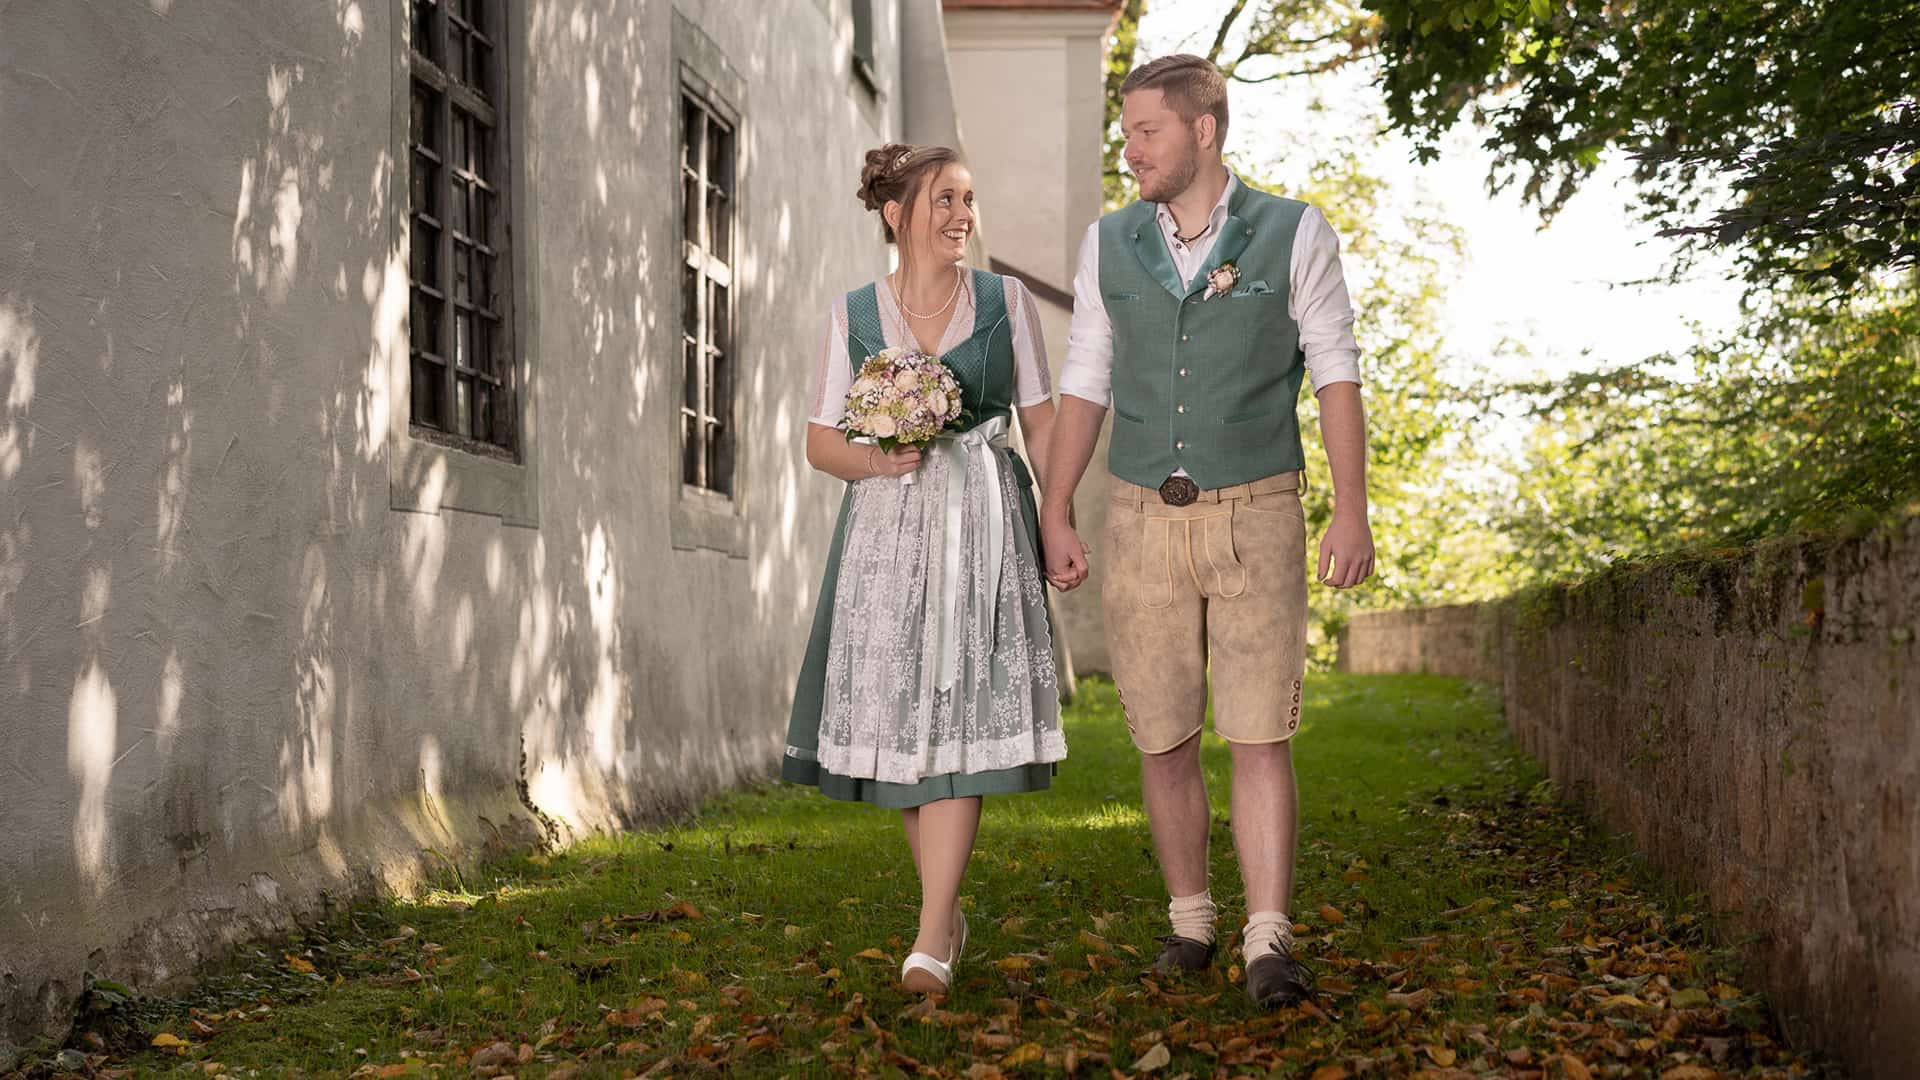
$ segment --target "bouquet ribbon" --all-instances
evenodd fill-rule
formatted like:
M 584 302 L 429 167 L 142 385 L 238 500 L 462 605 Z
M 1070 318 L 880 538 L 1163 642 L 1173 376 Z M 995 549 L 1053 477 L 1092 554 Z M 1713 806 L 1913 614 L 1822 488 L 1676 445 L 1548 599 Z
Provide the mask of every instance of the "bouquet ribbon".
M 1006 417 L 995 416 L 964 432 L 939 434 L 927 447 L 925 454 L 946 457 L 950 472 L 945 492 L 940 609 L 936 655 L 936 685 L 939 690 L 950 691 L 958 677 L 960 638 L 957 625 L 967 464 L 970 457 L 981 462 L 986 501 L 988 606 L 987 615 L 990 636 L 998 631 L 997 612 L 1006 526 L 1001 478 L 994 451 L 1006 446 L 1010 426 Z

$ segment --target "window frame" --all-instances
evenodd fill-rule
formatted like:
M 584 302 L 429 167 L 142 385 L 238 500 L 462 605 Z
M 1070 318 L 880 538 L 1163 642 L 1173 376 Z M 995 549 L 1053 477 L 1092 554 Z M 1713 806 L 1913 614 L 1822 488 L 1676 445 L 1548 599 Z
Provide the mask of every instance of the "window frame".
M 737 378 L 729 377 L 739 361 L 734 345 L 737 326 L 737 263 L 739 146 L 736 113 L 683 79 L 679 96 L 680 159 L 676 168 L 679 183 L 683 283 L 690 275 L 694 288 L 682 287 L 681 483 L 698 491 L 732 500 L 735 484 Z M 716 320 L 713 301 L 716 288 L 726 296 L 725 312 Z M 724 223 L 717 227 L 711 216 L 716 200 L 725 207 Z M 725 164 L 725 177 L 717 180 L 711 172 L 717 158 Z M 721 153 L 714 153 L 712 143 L 717 133 L 727 140 Z M 699 206 L 688 206 L 688 189 L 700 192 Z M 696 113 L 699 121 L 697 140 L 691 134 Z
M 495 184 L 500 194 L 493 209 L 502 283 L 499 289 L 502 376 L 514 387 L 502 421 L 511 431 L 512 449 L 413 423 L 413 279 L 411 170 L 413 150 L 413 0 L 391 0 L 391 100 L 386 215 L 389 234 L 386 276 L 372 348 L 376 372 L 384 361 L 384 393 L 372 403 L 386 415 L 385 445 L 392 510 L 438 515 L 448 508 L 496 516 L 506 525 L 538 527 L 541 499 L 535 459 L 538 446 L 537 410 L 529 374 L 531 343 L 538 340 L 537 302 L 528 268 L 538 264 L 538 230 L 531 218 L 530 181 L 517 127 L 527 107 L 527 82 L 522 43 L 526 40 L 526 8 L 509 0 L 493 0 L 487 5 L 495 64 L 493 156 L 499 170 Z M 452 242 L 442 228 L 440 243 Z
M 748 431 L 752 421 L 744 388 L 752 385 L 748 359 L 754 356 L 750 279 L 741 272 L 752 233 L 751 171 L 745 166 L 752 140 L 748 85 L 714 41 L 676 9 L 672 14 L 675 79 L 672 85 L 675 134 L 663 140 L 663 174 L 676 177 L 661 227 L 682 245 L 671 276 L 661 274 L 655 288 L 665 310 L 674 312 L 670 348 L 656 345 L 650 355 L 658 362 L 667 363 L 672 402 L 669 444 L 673 449 L 666 478 L 676 493 L 669 512 L 671 545 L 677 550 L 715 552 L 737 559 L 747 558 L 750 533 L 746 513 L 755 488 L 747 441 L 736 438 L 733 446 L 731 495 L 723 495 L 683 482 L 686 447 L 682 408 L 687 400 L 685 349 L 685 184 L 679 181 L 681 102 L 686 94 L 700 99 L 731 127 L 734 139 L 730 263 L 734 284 L 728 290 L 732 432 Z

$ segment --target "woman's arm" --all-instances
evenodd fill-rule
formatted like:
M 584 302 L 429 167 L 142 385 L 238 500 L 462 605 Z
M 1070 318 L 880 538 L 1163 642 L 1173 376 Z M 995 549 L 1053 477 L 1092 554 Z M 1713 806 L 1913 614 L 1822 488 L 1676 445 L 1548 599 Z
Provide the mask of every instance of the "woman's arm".
M 914 471 L 921 465 L 921 451 L 899 447 L 890 452 L 869 443 L 850 442 L 842 430 L 810 422 L 807 429 L 806 454 L 809 465 L 815 469 L 849 482 L 881 476 L 901 476 Z
M 1050 399 L 1033 405 L 1020 407 L 1018 413 L 1024 446 L 1036 480 L 1046 475 L 1047 464 L 1055 415 L 1055 405 Z

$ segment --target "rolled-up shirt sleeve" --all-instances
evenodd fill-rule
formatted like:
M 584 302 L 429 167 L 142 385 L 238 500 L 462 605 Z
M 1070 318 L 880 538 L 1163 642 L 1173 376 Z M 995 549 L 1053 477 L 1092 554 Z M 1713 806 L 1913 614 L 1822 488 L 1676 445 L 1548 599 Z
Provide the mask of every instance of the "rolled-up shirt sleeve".
M 1105 408 L 1110 405 L 1113 358 L 1113 332 L 1100 290 L 1098 222 L 1088 227 L 1082 243 L 1074 283 L 1074 304 L 1069 326 L 1066 355 L 1061 371 L 1060 393 L 1077 397 Z
M 1319 208 L 1309 207 L 1301 218 L 1296 235 L 1291 268 L 1290 312 L 1298 326 L 1309 379 L 1315 392 L 1337 382 L 1360 383 L 1359 350 L 1353 331 L 1354 312 L 1341 265 L 1338 237 Z

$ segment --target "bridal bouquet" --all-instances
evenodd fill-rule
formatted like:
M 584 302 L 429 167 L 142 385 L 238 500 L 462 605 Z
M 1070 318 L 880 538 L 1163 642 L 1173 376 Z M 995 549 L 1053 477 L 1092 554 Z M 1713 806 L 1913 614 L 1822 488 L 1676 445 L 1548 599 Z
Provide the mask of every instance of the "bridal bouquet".
M 848 390 L 845 415 L 841 425 L 849 439 L 866 437 L 888 452 L 897 446 L 922 447 L 943 431 L 963 424 L 962 391 L 951 370 L 937 358 L 913 348 L 891 347 L 867 358 Z

